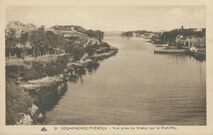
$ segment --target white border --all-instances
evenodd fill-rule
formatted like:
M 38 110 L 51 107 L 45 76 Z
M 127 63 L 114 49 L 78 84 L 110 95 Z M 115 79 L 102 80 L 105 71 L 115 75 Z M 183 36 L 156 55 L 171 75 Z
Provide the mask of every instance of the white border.
M 1 126 L 0 127 L 0 135 L 9 134 L 22 134 L 20 135 L 27 134 L 143 134 L 141 135 L 147 134 L 151 135 L 154 134 L 161 135 L 159 134 L 166 135 L 170 134 L 193 135 L 213 135 L 213 85 L 213 41 L 213 0 L 130 0 L 71 0 L 13 0 L 8 0 L 6 1 L 0 0 L 0 46 L 1 44 L 0 55 L 1 55 L 0 59 L 2 63 L 1 65 L 0 76 L 1 74 L 0 81 L 1 83 L 0 88 L 1 92 L 0 97 L 1 102 L 0 107 L 1 108 L 0 119 Z M 146 6 L 150 5 L 154 6 L 183 5 L 205 5 L 206 13 L 206 18 L 207 40 L 206 39 L 207 47 L 207 54 L 206 67 L 207 99 L 207 126 L 175 126 L 178 130 L 141 130 L 117 131 L 113 130 L 101 131 L 97 131 L 93 130 L 89 131 L 88 130 L 84 131 L 85 130 L 76 131 L 78 130 L 72 131 L 60 131 L 62 130 L 55 131 L 53 127 L 61 127 L 60 125 L 54 126 L 44 126 L 49 130 L 44 133 L 40 131 L 43 126 L 36 126 L 38 125 L 30 126 L 6 126 L 5 123 L 5 63 L 4 41 L 5 21 L 5 7 L 13 5 L 65 5 L 67 6 L 82 5 L 93 6 L 91 5 L 114 6 L 124 6 L 137 5 Z M 153 127 L 157 127 L 154 124 Z M 151 127 L 150 125 L 147 127 Z

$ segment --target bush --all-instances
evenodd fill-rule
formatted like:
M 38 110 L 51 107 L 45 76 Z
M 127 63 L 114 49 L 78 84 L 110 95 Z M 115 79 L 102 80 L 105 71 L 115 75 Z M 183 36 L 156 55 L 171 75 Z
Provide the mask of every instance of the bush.
M 24 68 L 21 70 L 21 75 L 22 79 L 26 81 L 27 80 L 29 80 L 38 79 L 46 76 L 46 67 L 45 63 L 44 63 L 37 61 L 33 61 L 32 63 L 32 67 L 30 69 Z
M 75 46 L 72 50 L 71 55 L 73 55 L 73 58 L 76 60 L 80 60 L 83 55 L 84 55 L 85 51 L 82 47 L 78 46 Z
M 64 69 L 65 69 L 67 64 L 69 61 L 68 56 L 61 56 L 63 57 L 58 57 L 56 61 L 52 61 L 48 63 L 47 62 L 46 73 L 48 76 L 52 76 L 62 73 Z
M 6 66 L 6 77 L 9 78 L 17 78 L 18 76 L 18 70 L 19 66 L 17 65 L 12 65 L 10 66 Z
M 27 113 L 29 106 L 30 108 L 33 102 L 32 98 L 22 89 L 14 84 L 12 80 L 7 80 L 6 85 L 6 124 L 9 125 L 14 125 L 18 119 L 19 115 L 19 113 Z

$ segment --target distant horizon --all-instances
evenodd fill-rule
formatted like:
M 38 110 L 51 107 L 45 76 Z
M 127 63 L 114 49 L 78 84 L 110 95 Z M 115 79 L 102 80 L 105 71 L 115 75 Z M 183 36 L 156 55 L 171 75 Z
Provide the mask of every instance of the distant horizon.
M 19 21 L 25 24 L 30 23 L 34 24 L 39 27 L 39 26 L 44 25 L 48 28 L 55 25 L 70 25 L 81 26 L 86 29 L 90 29 L 106 31 L 133 31 L 137 30 L 158 31 L 166 31 L 180 28 L 183 24 L 184 28 L 205 28 L 205 6 L 10 6 L 6 8 L 6 21 L 7 25 L 10 21 Z
M 156 31 L 144 29 L 140 29 L 128 30 L 122 30 L 124 31 L 118 30 L 107 30 L 95 29 L 91 29 L 94 30 L 100 30 L 106 32 L 120 32 L 135 31 L 144 31 L 142 30 L 148 31 L 155 32 L 166 31 L 170 31 L 168 30 L 160 30 Z M 46 28 L 52 28 L 50 27 L 58 25 L 62 26 L 71 25 L 75 26 L 79 26 L 81 25 L 66 24 L 57 24 L 47 27 L 44 25 Z M 6 26 L 7 25 L 11 22 L 19 22 L 25 24 L 33 24 L 32 22 L 23 23 L 23 22 L 15 20 L 11 20 L 10 22 L 7 22 Z M 204 28 L 204 29 L 207 27 L 198 27 L 200 28 L 196 27 L 189 27 L 187 28 L 183 26 L 185 28 L 183 29 L 198 28 L 199 29 Z M 39 26 L 34 24 L 35 26 L 38 27 L 39 27 L 43 25 L 39 25 Z M 88 30 L 89 30 L 89 29 L 82 26 L 80 27 L 82 27 Z M 179 29 L 182 27 L 177 27 L 179 28 L 173 28 L 175 29 Z M 173 30 L 172 28 L 171 30 Z

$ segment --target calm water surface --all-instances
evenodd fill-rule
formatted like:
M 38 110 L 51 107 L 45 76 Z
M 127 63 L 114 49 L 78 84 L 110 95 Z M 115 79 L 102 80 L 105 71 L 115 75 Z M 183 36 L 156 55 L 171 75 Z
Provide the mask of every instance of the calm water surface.
M 120 37 L 118 34 L 106 33 L 104 41 L 120 49 L 116 56 L 107 59 L 100 63 L 100 67 L 93 73 L 88 73 L 82 77 L 83 78 L 76 83 L 72 82 L 68 84 L 68 90 L 56 106 L 51 111 L 47 112 L 47 119 L 45 124 L 59 124 L 63 125 L 68 124 L 106 124 L 145 125 L 161 125 L 165 124 L 172 125 L 206 125 L 206 63 L 198 61 L 188 56 L 167 55 L 153 54 L 154 45 L 151 44 L 142 39 L 133 38 L 129 40 Z

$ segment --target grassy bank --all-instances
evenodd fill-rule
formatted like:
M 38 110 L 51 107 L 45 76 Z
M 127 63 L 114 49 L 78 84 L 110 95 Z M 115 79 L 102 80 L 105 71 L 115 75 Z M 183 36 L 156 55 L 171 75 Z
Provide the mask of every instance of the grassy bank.
M 8 78 L 12 78 L 16 80 L 23 81 L 38 79 L 39 79 L 46 76 L 53 76 L 62 73 L 64 68 L 65 68 L 67 63 L 71 60 L 71 58 L 68 54 L 65 54 L 61 55 L 54 55 L 42 56 L 35 59 L 21 60 L 21 59 L 10 61 L 12 62 L 8 61 L 6 64 L 6 77 Z

